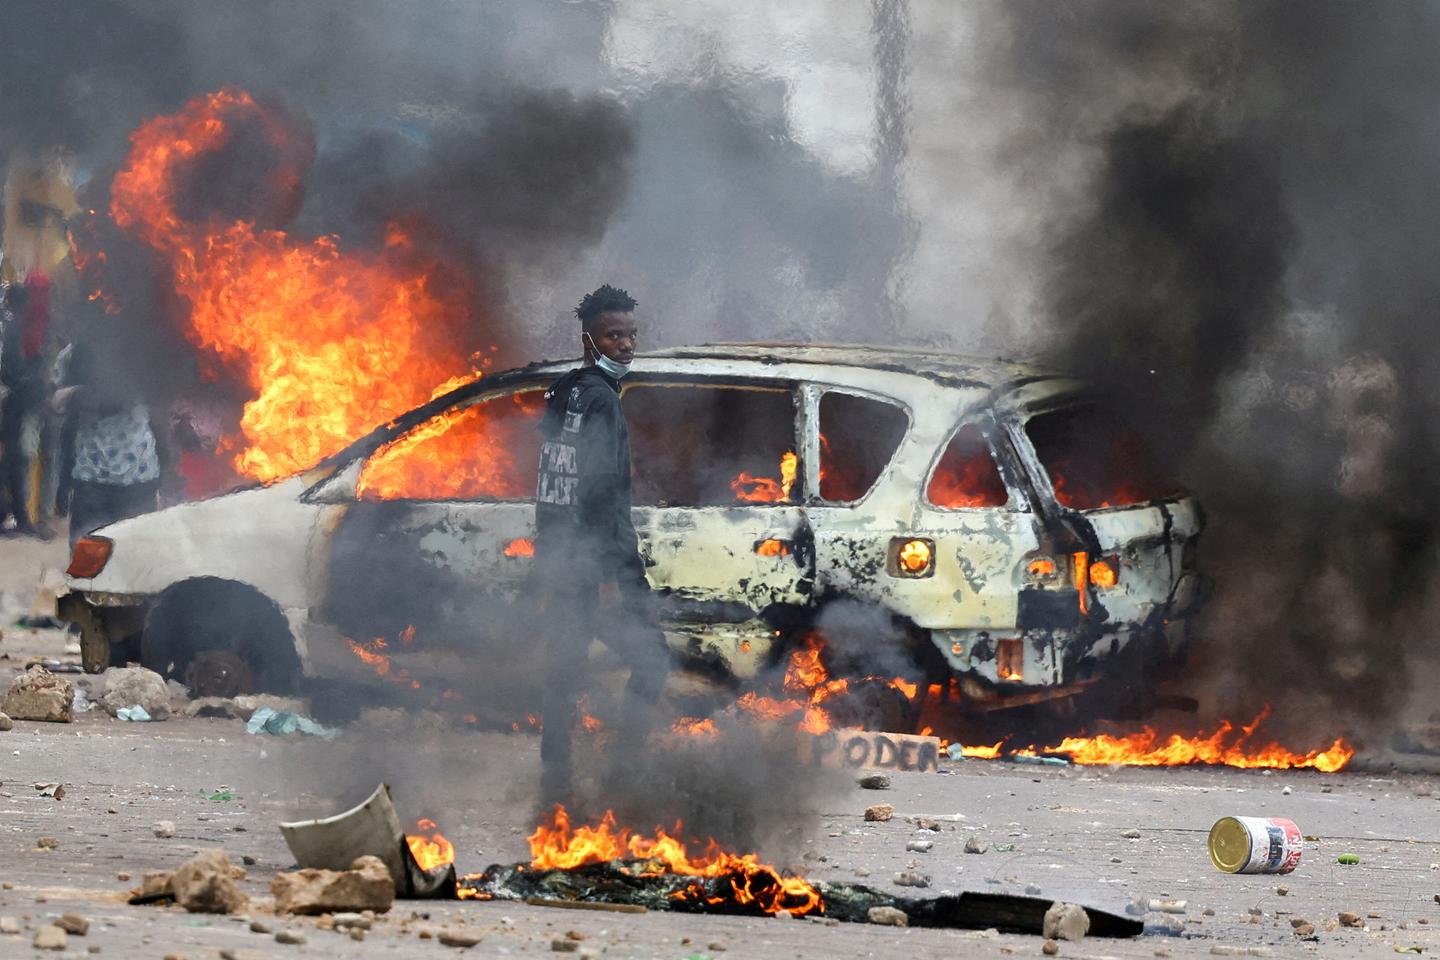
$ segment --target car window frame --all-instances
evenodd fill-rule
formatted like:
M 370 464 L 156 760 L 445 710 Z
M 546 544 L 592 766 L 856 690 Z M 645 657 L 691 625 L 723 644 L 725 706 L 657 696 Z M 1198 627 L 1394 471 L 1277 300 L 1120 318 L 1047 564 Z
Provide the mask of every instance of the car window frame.
M 671 372 L 658 370 L 627 376 L 621 384 L 622 404 L 626 393 L 637 387 L 690 387 L 758 390 L 789 393 L 794 412 L 791 421 L 791 436 L 798 459 L 796 483 L 802 491 L 798 498 L 792 493 L 792 499 L 784 501 L 736 501 L 730 504 L 684 505 L 668 503 L 633 503 L 635 509 L 694 510 L 709 509 L 788 508 L 803 507 L 806 503 L 804 492 L 809 472 L 806 468 L 805 455 L 801 448 L 803 415 L 802 382 L 786 378 L 769 378 L 739 375 L 725 375 Z
M 919 489 L 919 500 L 924 509 L 946 514 L 1001 510 L 1011 513 L 1031 513 L 1032 508 L 1024 481 L 1025 474 L 1014 454 L 1007 431 L 994 410 L 972 408 L 958 419 L 932 452 Z M 1006 491 L 1007 497 L 1005 504 L 975 507 L 948 507 L 935 504 L 929 498 L 929 490 L 935 474 L 949 447 L 961 431 L 971 425 L 977 426 L 980 430 L 995 469 Z
M 801 430 L 813 421 L 813 445 L 809 430 L 804 431 L 802 438 L 806 450 L 802 452 L 800 461 L 804 479 L 804 503 L 811 506 L 841 508 L 855 508 L 863 506 L 891 477 L 900 453 L 911 438 L 916 426 L 916 418 L 910 405 L 897 397 L 862 388 L 816 381 L 806 381 L 801 387 L 807 416 Z M 841 501 L 825 499 L 820 494 L 821 445 L 820 440 L 820 403 L 824 395 L 833 392 L 874 400 L 899 408 L 906 418 L 905 428 L 884 467 L 864 494 L 858 499 Z M 814 470 L 806 469 L 807 461 L 814 464 Z

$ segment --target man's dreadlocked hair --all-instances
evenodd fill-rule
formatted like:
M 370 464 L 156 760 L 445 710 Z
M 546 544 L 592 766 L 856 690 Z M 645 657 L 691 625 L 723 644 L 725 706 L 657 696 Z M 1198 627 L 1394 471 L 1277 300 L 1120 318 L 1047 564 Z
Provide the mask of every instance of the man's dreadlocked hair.
M 584 296 L 575 310 L 575 314 L 583 324 L 587 324 L 595 317 L 602 313 L 611 311 L 630 312 L 637 306 L 637 302 L 624 290 L 606 284 Z

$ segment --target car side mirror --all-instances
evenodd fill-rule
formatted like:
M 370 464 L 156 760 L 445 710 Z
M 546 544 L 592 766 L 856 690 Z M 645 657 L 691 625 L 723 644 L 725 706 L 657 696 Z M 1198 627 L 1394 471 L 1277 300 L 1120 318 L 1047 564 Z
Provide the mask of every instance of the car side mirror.
M 354 502 L 357 496 L 358 482 L 364 460 L 356 459 L 338 470 L 329 477 L 317 483 L 304 493 L 301 499 L 307 502 L 323 504 L 346 504 Z

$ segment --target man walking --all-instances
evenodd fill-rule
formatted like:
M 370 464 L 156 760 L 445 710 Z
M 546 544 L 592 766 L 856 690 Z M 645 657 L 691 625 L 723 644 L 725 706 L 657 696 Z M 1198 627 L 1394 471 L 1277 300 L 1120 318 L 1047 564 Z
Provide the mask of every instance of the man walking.
M 637 328 L 632 314 L 637 303 L 623 290 L 606 285 L 585 296 L 574 312 L 580 320 L 584 365 L 562 376 L 547 394 L 537 488 L 535 570 L 547 636 L 547 662 L 543 708 L 542 757 L 542 800 L 559 804 L 571 799 L 571 740 L 592 638 L 599 638 L 625 661 L 630 669 L 621 721 L 612 745 L 614 765 L 639 758 L 668 674 L 669 657 L 663 633 L 659 630 L 631 516 L 631 465 L 628 433 L 620 398 L 620 380 L 627 374 L 634 355 Z M 613 594 L 620 609 L 611 616 L 598 615 L 602 594 Z

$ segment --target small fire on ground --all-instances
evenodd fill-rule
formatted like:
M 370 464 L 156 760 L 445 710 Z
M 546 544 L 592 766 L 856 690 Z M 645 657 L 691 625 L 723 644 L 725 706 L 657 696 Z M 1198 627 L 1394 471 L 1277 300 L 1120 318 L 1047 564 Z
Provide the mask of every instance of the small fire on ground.
M 1135 733 L 1120 735 L 1070 736 L 1053 745 L 1019 742 L 1007 738 L 988 745 L 942 744 L 967 759 L 1003 759 L 1055 756 L 1079 765 L 1124 765 L 1149 766 L 1222 765 L 1241 768 L 1312 769 L 1329 773 L 1343 769 L 1355 755 L 1355 747 L 1341 736 L 1321 748 L 1299 751 L 1256 735 L 1272 711 L 1268 704 L 1246 725 L 1223 720 L 1214 730 L 1187 736 L 1176 733 L 1167 736 L 1148 726 Z M 889 687 L 918 709 L 922 698 L 939 703 L 947 692 L 939 683 L 926 687 L 901 677 L 831 678 L 823 662 L 824 640 L 820 633 L 809 633 L 791 654 L 779 692 L 772 696 L 749 690 L 729 709 L 760 719 L 793 723 L 802 731 L 819 735 L 840 726 L 832 712 L 843 695 L 860 685 Z M 672 725 L 672 731 L 685 736 L 716 737 L 721 731 L 709 717 L 682 717 Z M 933 729 L 927 726 L 919 732 L 932 735 Z

